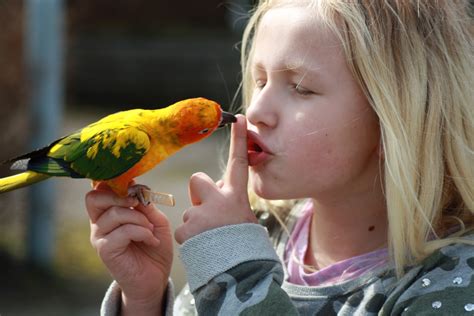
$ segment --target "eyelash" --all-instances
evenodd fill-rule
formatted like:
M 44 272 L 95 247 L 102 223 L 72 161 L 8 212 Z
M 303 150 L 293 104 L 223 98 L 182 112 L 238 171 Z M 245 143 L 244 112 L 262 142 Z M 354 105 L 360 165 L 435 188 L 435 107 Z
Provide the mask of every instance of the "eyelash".
M 306 96 L 314 94 L 315 93 L 307 89 L 300 87 L 300 85 L 298 84 L 296 85 L 292 85 L 292 89 L 298 94 L 302 96 Z
M 291 87 L 291 89 L 299 95 L 303 96 L 307 96 L 315 94 L 313 91 L 303 88 L 298 84 L 293 84 L 289 87 Z M 255 83 L 256 88 L 260 90 L 264 88 L 266 84 L 263 80 L 256 80 Z

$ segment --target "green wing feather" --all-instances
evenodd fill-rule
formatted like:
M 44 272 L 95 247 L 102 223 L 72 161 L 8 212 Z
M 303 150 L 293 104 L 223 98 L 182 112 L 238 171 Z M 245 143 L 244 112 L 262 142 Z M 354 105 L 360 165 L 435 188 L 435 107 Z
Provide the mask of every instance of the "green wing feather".
M 147 152 L 150 146 L 150 140 L 148 134 L 135 126 L 125 125 L 121 127 L 113 127 L 107 128 L 107 124 L 103 124 L 106 126 L 95 125 L 87 127 L 81 131 L 75 133 L 65 137 L 51 146 L 47 155 L 40 158 L 32 158 L 28 164 L 28 169 L 31 170 L 56 176 L 84 177 L 96 180 L 106 180 L 116 177 L 125 172 L 138 163 Z

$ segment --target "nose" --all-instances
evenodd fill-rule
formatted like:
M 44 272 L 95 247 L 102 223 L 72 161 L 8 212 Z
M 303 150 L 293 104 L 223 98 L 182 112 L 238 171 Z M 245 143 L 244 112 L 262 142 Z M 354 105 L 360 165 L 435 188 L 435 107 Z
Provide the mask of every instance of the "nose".
M 259 91 L 255 90 L 250 104 L 246 111 L 246 115 L 249 122 L 253 125 L 259 127 L 266 127 L 273 128 L 277 125 L 278 121 L 278 114 L 277 97 L 270 89 L 269 85 L 266 85 L 263 89 Z

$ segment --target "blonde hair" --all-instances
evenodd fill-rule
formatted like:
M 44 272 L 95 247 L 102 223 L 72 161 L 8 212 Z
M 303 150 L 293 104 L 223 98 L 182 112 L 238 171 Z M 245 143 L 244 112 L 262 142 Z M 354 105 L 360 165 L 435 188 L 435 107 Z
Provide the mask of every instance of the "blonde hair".
M 253 86 L 250 70 L 255 34 L 262 16 L 270 9 L 280 5 L 307 5 L 340 38 L 349 67 L 379 118 L 384 156 L 382 164 L 389 225 L 388 238 L 390 252 L 398 275 L 402 276 L 404 268 L 417 263 L 435 250 L 455 242 L 471 242 L 458 236 L 473 229 L 474 207 L 474 129 L 473 83 L 474 79 L 473 22 L 468 13 L 468 1 L 457 0 L 379 1 L 367 0 L 351 1 L 329 0 L 298 1 L 261 0 L 255 10 L 244 33 L 241 58 L 243 73 L 242 91 L 244 104 L 250 104 Z M 284 218 L 295 201 L 266 201 L 251 193 L 251 203 L 254 208 L 274 210 Z M 457 225 L 456 234 L 451 231 Z

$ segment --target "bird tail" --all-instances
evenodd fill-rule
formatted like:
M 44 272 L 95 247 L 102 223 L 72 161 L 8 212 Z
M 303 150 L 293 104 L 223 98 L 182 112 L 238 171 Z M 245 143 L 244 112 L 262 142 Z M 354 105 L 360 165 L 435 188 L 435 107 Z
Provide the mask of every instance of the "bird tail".
M 0 178 L 0 193 L 8 192 L 13 190 L 27 186 L 44 180 L 50 177 L 49 175 L 39 173 L 31 171 L 27 171 L 22 173 L 4 178 Z

